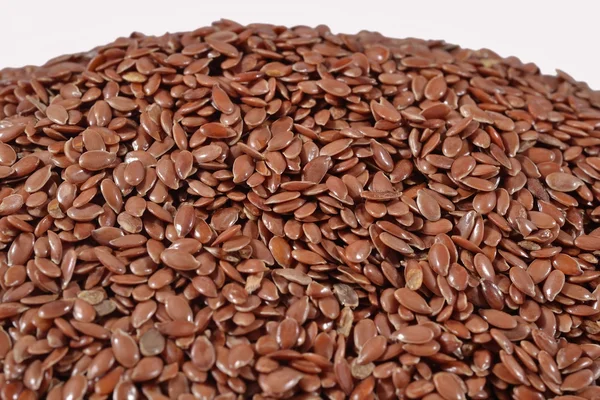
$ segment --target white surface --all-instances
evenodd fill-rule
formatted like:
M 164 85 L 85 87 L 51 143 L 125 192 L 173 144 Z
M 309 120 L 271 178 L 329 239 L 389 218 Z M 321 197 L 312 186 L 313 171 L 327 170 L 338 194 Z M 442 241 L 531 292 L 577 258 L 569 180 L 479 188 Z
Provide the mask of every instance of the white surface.
M 429 39 L 441 39 L 469 48 L 478 49 L 486 46 L 503 56 L 514 55 L 527 62 L 534 62 L 546 73 L 552 73 L 559 68 L 570 74 L 576 79 L 587 82 L 595 89 L 600 90 L 600 54 L 598 20 L 600 8 L 598 1 L 510 0 L 491 1 L 429 0 L 297 0 L 293 1 L 241 0 L 130 0 L 32 0 L 28 1 L 8 0 L 2 2 L 0 30 L 2 41 L 0 67 L 42 63 L 60 54 L 84 51 L 135 31 L 151 34 L 190 30 L 207 25 L 220 18 L 232 19 L 241 23 L 266 22 L 284 25 L 307 25 L 328 24 L 334 32 L 352 33 L 362 29 L 375 30 L 392 37 L 417 37 Z

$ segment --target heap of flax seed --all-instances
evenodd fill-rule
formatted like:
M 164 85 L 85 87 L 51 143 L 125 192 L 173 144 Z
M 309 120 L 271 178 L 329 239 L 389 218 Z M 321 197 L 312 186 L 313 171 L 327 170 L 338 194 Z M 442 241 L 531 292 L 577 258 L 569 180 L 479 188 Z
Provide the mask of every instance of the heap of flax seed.
M 597 399 L 600 393 L 596 382 L 600 375 L 600 268 L 600 94 L 560 71 L 555 76 L 541 75 L 538 67 L 485 50 L 472 51 L 438 41 L 387 38 L 375 33 L 332 34 L 327 27 L 244 26 L 224 20 L 194 31 L 153 37 L 136 34 L 85 53 L 58 57 L 43 66 L 0 70 L 0 398 L 5 399 L 263 399 Z

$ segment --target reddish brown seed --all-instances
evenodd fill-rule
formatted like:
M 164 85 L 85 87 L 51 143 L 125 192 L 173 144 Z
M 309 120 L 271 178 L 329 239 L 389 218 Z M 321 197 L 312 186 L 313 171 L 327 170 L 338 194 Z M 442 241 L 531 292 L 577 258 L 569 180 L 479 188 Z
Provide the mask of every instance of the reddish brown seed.
M 445 400 L 458 399 L 466 399 L 466 390 L 465 386 L 459 376 L 455 374 L 447 372 L 440 372 L 433 375 L 433 380 L 436 390 Z
M 311 265 L 325 264 L 326 263 L 325 259 L 316 253 L 312 252 L 308 250 L 293 250 L 292 253 L 292 257 L 296 260 L 303 263 Z
M 39 190 L 47 183 L 51 176 L 51 171 L 52 165 L 48 165 L 33 173 L 25 182 L 25 190 L 30 193 L 35 192 Z
M 234 110 L 234 106 L 226 92 L 219 86 L 215 85 L 212 89 L 212 100 L 215 107 L 220 111 L 226 114 L 231 114 Z
M 404 254 L 410 254 L 415 251 L 403 240 L 387 232 L 382 232 L 379 238 L 381 242 L 390 248 Z
M 137 108 L 137 104 L 132 99 L 125 97 L 116 96 L 109 98 L 105 101 L 114 109 L 118 111 L 125 112 L 132 111 Z
M 0 143 L 0 165 L 7 166 L 14 164 L 17 159 L 17 156 L 15 150 L 10 146 L 3 143 Z
M 460 179 L 464 178 L 472 172 L 476 165 L 476 161 L 473 157 L 469 156 L 463 156 L 456 159 L 453 163 L 451 168 L 451 172 L 455 179 Z
M 56 104 L 50 104 L 46 109 L 46 116 L 53 122 L 57 124 L 63 125 L 67 123 L 69 116 L 67 110 L 63 106 Z
M 441 212 L 439 204 L 433 197 L 424 190 L 420 190 L 417 195 L 416 202 L 420 212 L 427 220 L 432 221 L 438 221 L 441 217 Z
M 133 369 L 131 375 L 131 379 L 135 382 L 142 382 L 151 380 L 157 377 L 161 374 L 163 367 L 164 363 L 160 357 L 143 357 L 137 364 Z
M 243 155 L 235 159 L 233 166 L 233 179 L 234 183 L 244 182 L 251 176 L 254 171 L 254 163 L 251 157 L 247 155 Z
M 560 349 L 559 350 L 556 357 L 557 366 L 559 369 L 563 369 L 571 365 L 577 361 L 582 355 L 583 351 L 579 345 L 573 344 L 569 344 L 565 347 Z
M 192 280 L 192 284 L 195 289 L 201 294 L 207 297 L 217 297 L 218 294 L 216 286 L 210 278 L 202 276 L 197 276 Z
M 525 269 L 518 267 L 512 267 L 510 270 L 510 278 L 512 282 L 519 290 L 525 294 L 534 297 L 536 292 L 535 289 L 535 285 L 533 281 L 530 276 Z
M 564 273 L 559 270 L 554 270 L 549 274 L 544 283 L 543 288 L 543 293 L 545 297 L 548 301 L 553 301 L 556 297 L 562 290 L 565 283 L 565 277 Z
M 368 257 L 371 252 L 371 245 L 368 241 L 364 240 L 358 240 L 349 245 L 346 249 L 346 256 L 350 261 L 358 263 L 365 261 Z
M 126 183 L 132 186 L 136 186 L 144 181 L 145 176 L 146 178 L 146 173 L 144 165 L 141 161 L 137 160 L 133 160 L 126 164 L 124 171 L 124 179 Z
M 184 271 L 195 270 L 201 266 L 200 262 L 194 258 L 191 254 L 181 250 L 171 249 L 166 249 L 161 253 L 160 257 L 162 262 L 166 265 L 176 270 L 180 270 Z
M 255 355 L 253 349 L 251 345 L 242 343 L 233 347 L 229 354 L 229 364 L 230 368 L 235 369 L 239 369 L 251 363 Z
M 549 187 L 554 190 L 561 192 L 569 192 L 575 190 L 584 184 L 580 179 L 573 175 L 560 172 L 556 172 L 549 174 L 546 178 L 546 182 Z
M 423 344 L 428 342 L 434 338 L 434 332 L 430 329 L 424 326 L 415 325 L 413 326 L 406 326 L 401 328 L 393 334 L 394 338 L 404 343 L 413 344 Z
M 73 375 L 64 385 L 62 389 L 63 398 L 68 399 L 79 400 L 83 399 L 86 392 L 88 383 L 86 378 L 82 375 Z
M 342 82 L 337 80 L 331 79 L 324 79 L 316 82 L 317 86 L 318 86 L 326 92 L 339 97 L 344 97 L 350 94 L 351 90 L 349 86 Z
M 428 256 L 430 265 L 433 270 L 440 275 L 444 276 L 448 275 L 448 271 L 450 266 L 450 254 L 446 246 L 440 243 L 434 243 L 429 250 Z
M 383 355 L 386 349 L 387 345 L 387 341 L 385 337 L 381 336 L 375 336 L 367 341 L 362 348 L 357 359 L 358 364 L 364 365 L 376 360 Z
M 566 391 L 576 391 L 588 386 L 591 385 L 594 380 L 594 375 L 590 369 L 584 369 L 566 376 L 563 382 L 560 387 L 561 390 Z
M 95 254 L 98 260 L 103 265 L 112 272 L 116 274 L 124 274 L 126 271 L 126 264 L 120 259 L 109 252 L 108 250 L 100 248 L 95 249 Z
M 136 365 L 140 358 L 138 345 L 134 339 L 128 334 L 122 330 L 118 329 L 111 335 L 111 343 L 115 358 L 120 364 L 127 368 L 131 368 Z
M 481 316 L 491 325 L 503 329 L 514 329 L 517 325 L 517 321 L 510 315 L 502 311 L 488 309 L 484 309 L 480 311 Z
M 281 322 L 278 327 L 276 337 L 279 344 L 281 348 L 285 349 L 290 348 L 296 343 L 299 332 L 299 327 L 297 321 L 293 319 L 288 317 Z
M 578 247 L 584 250 L 593 251 L 600 250 L 600 243 L 598 243 L 597 238 L 593 236 L 589 235 L 581 235 L 576 238 L 574 243 Z
M 265 392 L 274 394 L 283 393 L 295 387 L 303 376 L 301 372 L 288 367 L 281 367 L 266 375 L 260 375 L 258 382 L 260 386 Z
M 183 297 L 179 296 L 169 296 L 165 302 L 165 306 L 167 314 L 174 320 L 182 320 L 191 322 L 193 317 L 193 313 L 191 308 L 188 302 Z
M 208 338 L 204 336 L 199 336 L 195 341 L 192 347 L 191 354 L 191 359 L 194 364 L 202 371 L 208 371 L 212 367 L 216 360 L 216 355 L 214 347 Z
M 192 229 L 195 224 L 195 214 L 193 206 L 189 204 L 182 204 L 179 208 L 175 215 L 174 220 L 174 225 L 177 233 L 179 237 L 185 237 Z
M 108 167 L 114 163 L 116 159 L 116 155 L 117 154 L 101 150 L 94 150 L 83 153 L 79 159 L 79 165 L 83 168 L 90 171 L 97 171 L 102 170 Z
M 291 247 L 285 239 L 277 236 L 274 236 L 269 243 L 269 249 L 274 259 L 280 266 L 285 267 L 289 267 L 292 259 L 292 251 Z
M 219 157 L 223 153 L 223 148 L 219 146 L 215 145 L 206 145 L 208 146 L 203 146 L 196 149 L 192 153 L 195 159 L 198 163 L 209 162 L 213 161 Z
M 45 304 L 38 309 L 38 314 L 40 318 L 49 319 L 54 319 L 62 316 L 66 314 L 73 308 L 74 302 L 65 300 L 57 300 Z
M 222 288 L 222 292 L 226 299 L 230 302 L 234 304 L 242 304 L 248 299 L 248 295 L 246 291 L 243 287 L 236 283 L 229 283 Z
M 394 291 L 394 296 L 399 303 L 410 310 L 418 313 L 425 314 L 429 314 L 432 310 L 423 297 L 416 292 L 411 290 L 407 288 L 401 288 Z

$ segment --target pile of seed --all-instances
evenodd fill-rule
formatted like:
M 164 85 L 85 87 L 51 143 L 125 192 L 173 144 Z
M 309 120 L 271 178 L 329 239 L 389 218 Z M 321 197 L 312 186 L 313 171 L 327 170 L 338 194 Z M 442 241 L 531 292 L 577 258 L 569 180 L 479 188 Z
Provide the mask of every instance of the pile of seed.
M 438 41 L 385 38 L 378 34 L 334 35 L 325 27 L 242 26 L 228 20 L 195 31 L 154 37 L 135 34 L 83 54 L 60 56 L 43 66 L 0 70 L 0 399 L 16 399 L 276 399 L 598 399 L 600 365 L 600 94 L 560 71 L 557 76 L 541 75 L 537 67 L 484 50 L 472 51 Z

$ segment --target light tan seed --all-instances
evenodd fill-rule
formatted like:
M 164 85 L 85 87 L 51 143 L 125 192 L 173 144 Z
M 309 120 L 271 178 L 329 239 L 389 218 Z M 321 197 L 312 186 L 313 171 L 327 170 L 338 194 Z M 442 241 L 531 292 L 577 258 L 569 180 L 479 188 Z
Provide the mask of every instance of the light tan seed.
M 139 346 L 141 354 L 146 357 L 156 356 L 163 352 L 166 342 L 165 338 L 161 335 L 159 331 L 153 328 L 151 328 L 144 333 L 140 338 L 139 342 Z

